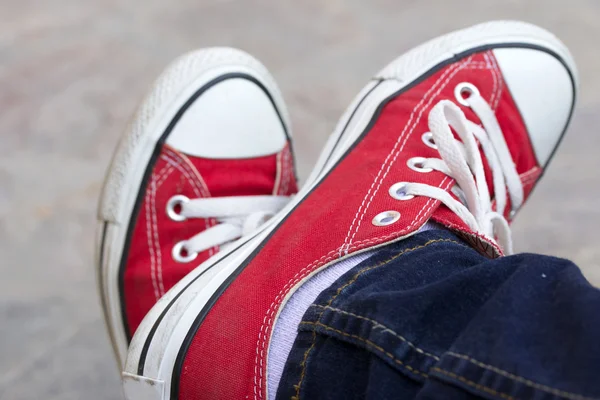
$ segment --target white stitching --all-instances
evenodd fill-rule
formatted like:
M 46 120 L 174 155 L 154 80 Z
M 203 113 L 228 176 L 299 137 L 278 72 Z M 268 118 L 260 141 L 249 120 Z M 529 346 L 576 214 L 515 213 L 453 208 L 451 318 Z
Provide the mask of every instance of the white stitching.
M 466 68 L 468 69 L 472 68 L 479 69 L 479 68 L 484 69 L 488 69 L 492 66 L 485 61 L 471 61 Z
M 538 172 L 539 172 L 540 168 L 536 166 L 518 176 L 522 179 L 531 176 Z
M 191 185 L 195 195 L 199 197 L 205 197 L 201 191 L 200 187 L 191 177 L 188 171 L 181 165 L 179 161 L 166 157 L 163 159 L 175 168 L 181 173 L 182 173 Z
M 147 243 L 150 255 L 150 275 L 156 300 L 160 299 L 161 293 L 160 286 L 157 281 L 156 270 L 156 263 L 157 263 L 154 246 L 155 230 L 159 229 L 150 221 L 154 221 L 151 216 L 151 203 L 155 193 L 154 189 L 156 180 L 156 178 L 152 175 L 150 186 L 146 190 L 145 206 L 146 222 Z M 173 166 L 164 166 L 156 174 L 162 183 L 173 170 Z
M 458 67 L 458 65 L 454 65 L 454 66 L 444 72 L 438 79 L 421 100 L 415 107 L 411 113 L 410 117 L 404 129 L 397 140 L 393 149 L 388 155 L 384 161 L 376 177 L 373 181 L 368 191 L 362 201 L 360 206 L 356 213 L 350 226 L 343 244 L 340 247 L 340 256 L 342 256 L 342 250 L 350 238 L 350 235 L 353 229 L 355 221 L 357 220 L 364 204 L 367 198 L 380 175 L 391 154 L 395 149 L 399 141 L 403 135 L 407 127 L 411 122 L 415 112 L 425 101 L 427 97 L 436 87 L 441 80 L 448 74 Z
M 281 186 L 281 190 L 280 194 L 285 195 L 288 191 L 289 184 L 290 178 L 290 171 L 291 169 L 289 164 L 290 160 L 290 153 L 288 147 L 286 146 L 283 151 L 284 151 L 283 158 L 283 163 L 282 165 L 283 169 L 282 176 L 283 182 Z
M 157 188 L 158 190 L 174 170 L 174 168 L 171 164 L 163 168 L 163 170 L 166 170 L 156 179 L 157 183 Z
M 292 181 L 294 178 L 294 172 L 292 156 L 291 149 L 287 145 L 286 152 L 287 177 L 284 195 L 289 195 L 290 189 L 290 185 Z
M 466 67 L 465 66 L 464 70 L 491 70 L 491 68 L 487 66 L 482 65 L 478 66 L 474 66 L 470 65 Z
M 195 194 L 199 197 L 210 197 L 210 193 L 204 181 L 198 174 L 195 170 L 189 167 L 185 161 L 175 153 L 171 155 L 178 158 L 170 158 L 169 156 L 163 155 L 162 158 L 167 162 L 172 165 L 185 175 L 187 179 L 191 182 L 194 189 Z M 192 180 L 192 176 L 198 177 L 198 181 Z
M 188 180 L 193 186 L 196 196 L 201 197 L 211 197 L 210 192 L 206 184 L 200 174 L 185 156 L 169 149 L 165 149 L 173 156 L 178 158 L 174 160 L 166 156 L 162 157 L 176 167 L 179 166 L 178 170 L 185 175 Z M 207 229 L 215 224 L 209 219 L 205 219 L 206 230 Z M 192 177 L 192 176 L 197 178 L 196 182 Z
M 278 195 L 280 192 L 282 176 L 282 152 L 279 152 L 276 157 L 276 175 L 275 182 L 273 190 L 273 195 Z
M 160 248 L 160 243 L 158 233 L 156 198 L 156 193 L 157 191 L 170 175 L 174 169 L 172 165 L 166 165 L 159 171 L 157 178 L 152 177 L 151 186 L 152 189 L 150 199 L 152 204 L 151 208 L 152 212 L 152 218 L 153 238 L 152 245 L 156 244 L 157 266 L 155 269 L 155 273 L 158 277 L 158 289 L 160 297 L 165 294 L 162 270 L 162 256 Z M 153 280 L 156 278 L 152 275 Z
M 205 183 L 201 181 L 204 185 L 204 186 L 199 186 L 197 182 L 193 180 L 186 168 L 190 168 L 189 166 L 181 164 L 181 156 L 180 158 L 176 152 L 170 152 L 179 159 L 174 160 L 165 155 L 161 156 L 165 161 L 174 167 L 186 177 L 188 181 L 191 185 L 194 192 L 196 196 L 201 197 L 210 197 L 210 193 L 207 193 L 203 196 L 202 192 L 205 187 Z M 209 228 L 214 225 L 210 219 L 205 219 L 205 229 Z M 212 247 L 209 251 L 209 256 L 211 256 L 215 253 Z M 198 177 L 198 173 L 193 173 L 194 176 Z
M 336 248 L 299 271 L 284 285 L 269 307 L 263 319 L 258 336 L 255 360 L 254 392 L 257 399 L 257 388 L 257 369 L 260 376 L 258 380 L 259 389 L 258 394 L 262 399 L 262 385 L 263 373 L 262 368 L 266 343 L 269 332 L 272 328 L 271 323 L 273 315 L 285 296 L 294 285 L 304 278 L 303 274 L 311 269 L 316 269 L 320 264 L 321 266 L 334 259 L 334 254 L 339 252 Z M 350 227 L 345 241 L 339 249 L 341 257 L 341 250 L 344 246 L 361 209 L 372 188 L 386 165 L 387 161 L 391 157 L 412 120 L 416 111 L 444 77 L 449 74 L 448 78 L 442 83 L 439 89 L 422 109 L 410 132 L 406 136 L 401 148 L 396 152 L 394 157 L 362 214 L 361 219 L 366 212 L 381 183 L 384 179 L 416 126 L 424 111 L 434 99 L 457 73 L 468 66 L 471 61 L 471 57 L 452 68 L 447 70 L 429 90 L 419 104 L 413 109 L 410 118 L 391 151 L 388 155 L 359 208 Z M 408 227 L 399 232 L 360 241 L 353 244 L 352 241 L 359 228 L 360 221 L 353 236 L 347 244 L 346 254 L 364 244 L 376 242 L 394 236 L 398 237 L 413 227 L 423 213 L 427 214 L 434 207 L 438 201 L 429 199 Z M 445 190 L 452 184 L 453 180 L 446 177 L 440 182 L 439 188 L 448 181 Z
M 493 88 L 492 93 L 490 97 L 489 103 L 494 111 L 495 111 L 494 102 L 495 99 L 497 94 L 498 88 L 498 77 L 496 71 L 493 67 L 489 54 L 486 52 L 485 54 L 484 52 L 484 57 L 489 64 L 493 81 Z
M 325 258 L 324 262 L 327 262 L 334 258 L 328 258 L 335 254 L 337 250 L 333 250 L 302 269 L 296 273 L 280 291 L 271 304 L 264 317 L 261 326 L 257 343 L 255 362 L 255 373 L 258 369 L 260 376 L 259 381 L 262 381 L 263 374 L 262 369 L 258 368 L 259 362 L 259 354 L 261 362 L 264 357 L 264 350 L 272 319 L 272 317 L 277 307 L 283 299 L 283 297 L 295 283 L 298 276 L 308 269 L 312 267 Z M 261 399 L 263 392 L 259 391 Z M 256 386 L 256 375 L 254 381 Z
M 488 69 L 494 68 L 493 67 L 490 62 L 488 53 L 486 52 L 484 53 L 483 54 L 484 60 L 483 62 Z M 473 64 L 476 64 L 476 62 L 473 62 Z
M 198 181 L 202 187 L 206 196 L 210 198 L 210 192 L 204 180 L 197 169 L 193 165 L 189 159 L 183 154 L 177 152 L 169 148 L 165 148 L 165 152 L 169 155 L 180 160 L 183 167 L 189 172 L 196 177 Z
M 497 63 L 494 55 L 490 55 L 489 58 L 493 66 L 494 72 L 496 75 L 497 73 L 499 89 L 497 95 L 493 104 L 492 105 L 492 109 L 495 111 L 499 105 L 504 86 L 502 73 Z
M 529 187 L 527 186 L 534 185 L 537 181 L 537 179 L 531 179 L 527 181 L 523 181 L 522 184 L 524 188 Z
M 426 214 L 440 201 L 433 199 L 429 199 L 410 225 L 408 227 L 401 231 L 401 233 L 405 233 L 418 223 L 420 215 L 424 213 Z M 355 242 L 353 248 L 359 247 L 357 245 L 377 242 L 396 236 L 398 236 L 398 232 L 390 234 L 369 239 L 365 239 L 361 241 Z M 454 181 L 454 180 L 448 177 L 445 177 L 442 181 L 439 187 L 441 187 L 448 180 L 448 184 L 443 188 L 446 192 Z M 425 212 L 425 207 L 427 208 Z
M 522 183 L 528 183 L 534 181 L 535 181 L 539 178 L 538 177 L 537 175 L 531 175 L 527 177 L 521 179 Z
M 150 255 L 150 275 L 152 283 L 154 290 L 156 301 L 158 301 L 160 297 L 160 293 L 158 285 L 156 278 L 156 262 L 154 248 L 153 235 L 152 230 L 151 219 L 150 202 L 147 200 L 151 192 L 151 187 L 148 187 L 146 193 L 145 209 L 146 215 L 146 223 L 147 243 Z
M 172 172 L 173 168 L 171 165 L 164 165 L 158 172 L 153 174 L 153 176 L 155 176 L 154 180 L 159 181 L 164 179 L 166 175 L 167 175 Z
M 402 151 L 408 139 L 416 127 L 421 117 L 425 111 L 433 101 L 436 96 L 441 92 L 454 76 L 464 68 L 470 62 L 471 57 L 460 64 L 456 64 L 456 68 L 447 70 L 452 72 L 433 95 L 431 95 L 432 90 L 441 80 L 444 75 L 442 75 L 413 110 L 405 127 L 382 165 L 378 174 L 364 198 L 361 207 L 367 197 L 371 194 L 370 198 L 362 213 L 358 219 L 357 225 L 351 238 L 347 241 L 349 234 L 347 236 L 345 242 L 347 247 L 346 254 L 348 249 L 359 229 L 362 221 L 380 187 L 398 156 Z M 416 112 L 420 106 L 420 111 L 407 134 L 406 132 L 412 121 Z M 375 190 L 371 193 L 372 188 L 379 178 L 379 181 Z M 380 178 L 381 173 L 386 166 L 388 167 L 382 177 Z M 404 139 L 399 149 L 397 150 L 399 144 L 403 137 Z M 422 106 L 430 95 L 431 96 L 425 105 Z M 393 154 L 393 158 L 388 165 L 388 161 Z M 357 220 L 356 215 L 350 229 L 351 230 L 355 220 Z
M 524 174 L 520 175 L 521 182 L 523 186 L 528 186 L 526 185 L 534 184 L 539 178 L 541 173 L 537 167 L 534 167 L 533 169 Z
M 263 373 L 262 368 L 258 368 L 260 355 L 260 364 L 262 365 L 264 357 L 264 351 L 269 332 L 272 327 L 271 323 L 274 314 L 285 297 L 291 288 L 301 281 L 304 277 L 315 269 L 335 259 L 338 249 L 334 249 L 328 253 L 303 268 L 294 275 L 280 291 L 271 304 L 263 320 L 259 333 L 259 337 L 257 341 L 257 345 L 255 361 L 255 374 L 257 369 L 259 370 L 260 376 L 259 382 L 262 382 Z M 414 219 L 410 225 L 401 231 L 388 235 L 356 242 L 347 251 L 359 248 L 361 244 L 375 243 L 382 239 L 386 239 L 392 236 L 400 236 L 411 229 L 418 221 L 421 214 L 427 207 L 426 215 L 433 208 L 438 201 L 433 199 L 429 199 Z M 439 185 L 440 188 L 447 180 L 448 184 L 442 189 L 447 190 L 453 182 L 451 178 L 445 177 Z M 259 391 L 261 397 L 262 399 L 262 391 Z M 256 386 L 256 375 L 254 379 Z
M 470 60 L 470 58 L 463 63 L 455 65 L 455 68 L 447 70 L 429 90 L 413 110 L 405 127 L 381 167 L 376 177 L 364 198 L 352 224 L 344 243 L 348 249 L 360 227 L 361 222 L 377 192 L 380 186 L 396 159 L 398 154 L 402 151 L 406 142 L 416 126 L 424 111 L 430 104 L 435 96 L 444 88 L 451 78 L 455 76 Z M 359 219 L 358 214 L 368 196 L 379 178 L 379 182 L 377 187 L 373 192 Z M 424 106 L 426 100 L 431 94 L 436 87 L 448 74 L 448 78 L 440 85 L 439 89 Z M 407 130 L 413 120 L 417 110 L 421 111 L 410 129 L 410 132 L 405 136 Z M 379 177 L 386 166 L 390 158 L 394 153 L 394 157 L 381 179 Z M 359 220 L 351 238 L 349 238 L 355 220 Z M 396 152 L 396 148 L 404 136 L 400 150 Z
M 261 388 L 263 375 L 262 368 L 258 367 L 260 353 L 260 364 L 262 364 L 264 356 L 264 350 L 268 333 L 271 328 L 270 324 L 274 313 L 278 305 L 283 299 L 282 295 L 286 292 L 301 279 L 294 281 L 298 276 L 308 269 L 312 267 L 321 260 L 326 259 L 324 263 L 330 261 L 327 258 L 336 253 L 339 249 L 334 249 L 309 265 L 296 273 L 281 290 L 275 298 L 268 309 L 260 329 L 255 360 L 255 371 L 258 369 L 260 374 L 259 385 Z M 419 115 L 418 119 L 433 100 L 432 99 L 440 93 L 450 80 L 461 70 L 470 63 L 472 56 L 459 65 L 452 69 L 447 70 L 429 90 L 419 104 L 413 110 L 404 130 L 400 135 L 394 147 L 385 160 L 375 180 L 376 181 L 388 160 L 393 153 L 403 135 L 414 116 L 414 113 L 436 86 L 448 73 L 452 72 L 450 76 L 444 81 L 439 90 L 435 93 Z M 398 236 L 405 232 L 414 226 L 419 217 L 427 207 L 427 213 L 434 207 L 436 203 L 433 199 L 429 199 L 410 225 L 406 228 L 399 232 L 377 238 L 360 241 L 352 245 L 352 238 L 347 245 L 346 254 L 352 249 L 359 247 L 359 245 L 379 240 L 393 236 Z M 404 142 L 401 149 L 397 152 L 381 181 L 385 178 L 397 156 L 402 150 L 406 141 L 416 126 L 418 122 L 415 122 L 413 127 Z M 349 234 L 360 210 L 359 207 L 349 231 Z M 438 186 L 442 186 L 449 178 L 445 177 Z M 451 178 L 445 189 L 446 190 L 452 182 Z M 259 390 L 259 395 L 262 399 L 262 390 Z M 369 191 L 363 200 L 361 207 L 369 193 Z M 371 199 L 373 198 L 381 183 L 380 183 Z M 256 394 L 256 376 L 254 380 Z M 270 319 L 265 326 L 266 318 Z M 369 190 L 371 190 L 375 182 L 374 181 Z M 363 215 L 367 212 L 365 208 Z M 359 226 L 356 229 L 357 232 Z
M 153 244 L 155 246 L 156 261 L 157 259 L 155 272 L 158 278 L 158 285 L 160 296 L 164 295 L 165 291 L 163 280 L 162 269 L 162 256 L 160 248 L 160 243 L 158 233 L 157 215 L 156 204 L 156 180 L 152 178 L 151 185 L 151 202 L 153 237 Z

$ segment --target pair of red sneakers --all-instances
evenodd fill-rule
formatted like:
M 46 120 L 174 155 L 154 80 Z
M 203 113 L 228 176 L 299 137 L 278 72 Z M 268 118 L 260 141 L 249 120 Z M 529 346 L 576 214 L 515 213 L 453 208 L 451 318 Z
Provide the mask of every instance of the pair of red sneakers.
M 202 50 L 179 59 L 163 74 L 131 123 L 114 156 L 100 202 L 97 263 L 100 292 L 110 334 L 123 374 L 127 399 L 274 398 L 267 390 L 267 358 L 273 326 L 285 302 L 310 276 L 344 258 L 403 239 L 416 233 L 431 220 L 458 234 L 480 252 L 494 258 L 511 252 L 510 222 L 537 183 L 566 130 L 574 108 L 577 84 L 576 67 L 566 47 L 550 33 L 533 25 L 517 22 L 491 22 L 436 38 L 395 59 L 369 82 L 342 116 L 305 185 L 298 194 L 286 110 L 274 80 L 260 63 L 242 51 L 220 48 Z

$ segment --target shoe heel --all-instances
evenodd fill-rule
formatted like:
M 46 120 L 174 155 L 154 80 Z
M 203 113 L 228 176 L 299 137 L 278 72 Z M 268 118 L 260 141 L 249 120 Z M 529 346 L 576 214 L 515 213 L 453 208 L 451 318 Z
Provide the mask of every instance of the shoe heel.
M 152 379 L 145 377 L 124 372 L 122 375 L 124 392 L 126 400 L 160 400 L 167 399 L 164 388 L 164 382 L 162 381 Z

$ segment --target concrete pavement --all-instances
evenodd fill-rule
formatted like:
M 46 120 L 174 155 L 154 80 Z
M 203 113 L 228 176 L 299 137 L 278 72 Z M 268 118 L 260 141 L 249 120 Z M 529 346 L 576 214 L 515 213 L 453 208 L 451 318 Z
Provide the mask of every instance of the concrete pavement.
M 0 400 L 26 400 L 43 397 L 48 400 L 120 399 L 119 379 L 103 325 L 95 289 L 92 259 L 96 203 L 104 172 L 117 140 L 136 105 L 156 76 L 173 58 L 186 51 L 207 45 L 227 45 L 243 48 L 263 60 L 278 80 L 291 110 L 301 177 L 305 177 L 341 112 L 374 72 L 405 50 L 439 34 L 487 20 L 509 18 L 531 21 L 554 31 L 571 49 L 580 68 L 582 86 L 578 111 L 564 145 L 514 227 L 517 250 L 538 252 L 572 258 L 592 280 L 600 284 L 600 248 L 598 241 L 600 182 L 598 157 L 600 146 L 600 47 L 600 2 L 593 0 L 403 0 L 305 0 L 301 1 L 235 0 L 53 0 L 0 0 Z

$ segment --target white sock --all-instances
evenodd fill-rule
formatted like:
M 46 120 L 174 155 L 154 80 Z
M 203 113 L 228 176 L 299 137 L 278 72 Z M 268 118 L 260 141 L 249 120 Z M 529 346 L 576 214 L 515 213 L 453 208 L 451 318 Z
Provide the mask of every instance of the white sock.
M 373 255 L 375 250 L 357 255 L 341 261 L 317 273 L 306 282 L 295 292 L 284 306 L 274 326 L 270 347 L 268 353 L 268 400 L 275 399 L 279 383 L 288 357 L 298 333 L 298 326 L 305 312 L 321 293 L 329 287 L 340 277 L 355 266 Z
M 279 383 L 288 357 L 298 333 L 298 326 L 305 312 L 321 293 L 329 287 L 339 278 L 351 269 L 377 252 L 377 249 L 350 257 L 324 269 L 310 278 L 295 292 L 284 306 L 278 318 L 275 323 L 268 353 L 268 371 L 267 375 L 268 385 L 268 400 L 275 399 Z M 427 222 L 418 232 L 446 228 L 434 222 Z

